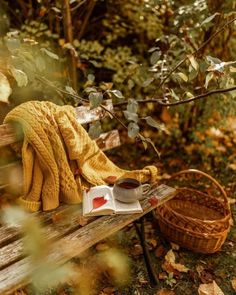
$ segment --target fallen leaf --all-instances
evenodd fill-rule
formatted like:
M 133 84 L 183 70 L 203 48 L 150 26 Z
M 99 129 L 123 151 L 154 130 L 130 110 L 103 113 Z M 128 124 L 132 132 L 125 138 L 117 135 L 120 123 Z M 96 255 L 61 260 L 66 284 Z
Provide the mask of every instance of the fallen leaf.
M 198 289 L 198 294 L 201 295 L 224 295 L 224 293 L 222 291 L 213 279 L 213 282 L 208 284 L 201 284 Z
M 102 206 L 107 203 L 107 200 L 103 197 L 105 196 L 99 196 L 94 198 L 93 199 L 93 209 L 96 209 Z
M 151 196 L 148 200 L 148 201 L 152 207 L 153 206 L 154 206 L 158 204 L 158 200 L 154 195 L 152 198 Z
M 172 249 L 168 251 L 165 257 L 166 261 L 176 270 L 180 272 L 187 272 L 190 270 L 187 267 L 182 264 L 178 263 L 175 263 L 175 255 Z
M 84 226 L 88 224 L 88 218 L 86 218 L 81 215 L 78 217 L 78 221 L 79 225 L 83 227 Z
M 135 244 L 133 249 L 132 252 L 133 255 L 138 256 L 142 254 L 143 254 L 143 250 L 141 245 L 139 244 Z
M 165 288 L 160 290 L 155 294 L 158 295 L 175 295 L 175 292 L 171 290 L 169 290 Z
M 171 242 L 172 243 L 170 243 L 173 250 L 179 250 L 180 246 L 179 248 L 179 245 L 176 244 Z
M 234 290 L 235 292 L 236 290 L 236 277 L 232 279 L 231 282 L 232 287 Z
M 228 167 L 229 168 L 234 171 L 236 171 L 236 164 L 232 163 L 233 164 L 229 164 Z
M 160 280 L 164 280 L 168 278 L 166 277 L 168 277 L 166 272 L 162 272 L 158 274 L 158 279 Z
M 158 247 L 157 248 L 155 251 L 155 256 L 159 258 L 165 255 L 166 253 L 166 249 L 161 245 Z

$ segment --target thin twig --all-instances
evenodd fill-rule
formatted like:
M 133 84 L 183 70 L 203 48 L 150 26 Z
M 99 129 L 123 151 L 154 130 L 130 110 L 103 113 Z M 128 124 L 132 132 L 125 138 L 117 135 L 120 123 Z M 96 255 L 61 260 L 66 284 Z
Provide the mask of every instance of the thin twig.
M 211 42 L 212 39 L 216 37 L 219 33 L 223 31 L 225 28 L 236 20 L 236 17 L 227 22 L 217 31 L 213 34 L 198 48 L 190 55 L 194 55 L 203 49 L 207 44 Z M 159 89 L 165 82 L 180 66 L 188 59 L 188 55 L 186 55 L 184 59 L 183 59 L 179 62 L 177 64 L 167 75 L 161 82 L 158 86 Z
M 116 116 L 113 112 L 108 109 L 103 105 L 101 105 L 99 106 L 107 112 L 119 122 L 124 128 L 128 130 L 128 127 L 124 124 L 122 120 Z
M 73 26 L 72 21 L 70 8 L 70 4 L 69 0 L 62 0 L 63 10 L 63 18 L 64 30 L 66 41 L 70 43 L 71 44 L 73 44 Z M 74 54 L 73 50 L 70 50 L 71 60 L 71 69 L 70 69 L 72 84 L 74 89 L 77 90 L 77 57 L 74 56 Z
M 163 106 L 173 106 L 182 104 L 191 102 L 199 99 L 202 98 L 215 94 L 223 93 L 232 91 L 236 90 L 236 86 L 235 86 L 233 87 L 232 87 L 224 89 L 218 89 L 212 90 L 208 92 L 198 95 L 188 99 L 174 102 L 170 103 L 165 102 L 162 100 L 158 100 L 158 103 Z
M 202 98 L 215 94 L 219 93 L 223 93 L 232 91 L 236 90 L 236 86 L 234 86 L 229 88 L 223 89 L 215 89 L 207 92 L 190 98 L 185 100 L 182 100 L 171 103 L 163 102 L 165 101 L 161 98 L 155 98 L 143 100 L 137 100 L 138 103 L 156 103 L 163 106 L 172 106 L 190 102 Z M 114 104 L 115 107 L 125 105 L 129 102 L 127 101 L 123 102 L 122 102 Z

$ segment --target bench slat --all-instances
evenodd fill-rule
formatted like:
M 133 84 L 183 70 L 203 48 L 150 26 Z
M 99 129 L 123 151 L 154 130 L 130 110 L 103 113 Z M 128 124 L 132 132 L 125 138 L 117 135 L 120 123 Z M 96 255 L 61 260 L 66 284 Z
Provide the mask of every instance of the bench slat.
M 100 107 L 90 110 L 89 106 L 81 106 L 75 108 L 77 121 L 81 124 L 84 124 L 92 122 L 103 118 L 107 116 L 109 114 L 106 112 Z M 16 142 L 16 135 L 14 129 L 8 124 L 2 124 L 4 125 L 0 125 L 0 139 L 1 139 L 0 143 L 0 147 L 2 147 L 13 143 Z M 113 107 L 112 102 L 112 100 L 106 100 L 105 102 L 104 100 L 104 105 L 108 110 L 112 111 Z
M 69 212 L 63 217 L 67 219 L 63 226 L 60 222 L 56 223 L 57 222 L 50 224 L 52 225 L 45 226 L 43 227 L 43 231 L 44 237 L 50 241 L 58 239 L 73 231 L 77 230 L 80 226 L 79 222 L 79 218 L 82 214 L 82 210 L 78 209 L 77 211 L 76 209 L 76 214 L 72 212 L 72 210 Z M 5 246 L 0 248 L 0 269 L 2 269 L 6 266 L 20 259 L 22 255 L 23 251 L 23 243 L 21 237 L 20 239 L 5 245 Z M 65 210 L 61 212 L 58 214 L 65 214 Z M 68 216 L 70 213 L 71 212 L 70 216 Z M 52 214 L 51 218 L 54 215 Z M 19 232 L 18 235 L 19 237 Z
M 161 205 L 163 201 L 151 206 L 147 200 L 142 203 L 143 211 L 144 212 L 136 214 L 116 215 L 105 216 L 98 218 L 84 227 L 78 229 L 62 238 L 54 243 L 50 252 L 49 257 L 50 261 L 61 264 L 64 263 L 70 259 L 77 256 L 98 242 L 106 238 L 112 234 L 123 228 L 127 225 L 138 219 L 157 207 Z M 0 271 L 0 294 L 9 294 L 18 287 L 29 282 L 30 281 L 29 276 L 30 272 L 29 267 L 29 258 L 23 258 L 23 259 L 7 267 Z

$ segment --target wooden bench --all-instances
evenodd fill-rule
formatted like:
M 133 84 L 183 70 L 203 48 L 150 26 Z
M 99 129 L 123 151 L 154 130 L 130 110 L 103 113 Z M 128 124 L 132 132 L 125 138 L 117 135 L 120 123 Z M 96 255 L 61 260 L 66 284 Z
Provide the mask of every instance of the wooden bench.
M 129 224 L 139 219 L 162 203 L 152 205 L 147 201 L 142 202 L 143 212 L 139 214 L 119 215 L 106 216 L 95 218 L 90 218 L 85 226 L 81 226 L 79 219 L 82 214 L 81 206 L 71 205 L 62 205 L 58 208 L 49 212 L 41 212 L 37 214 L 44 224 L 43 228 L 46 239 L 52 241 L 52 245 L 48 258 L 56 263 L 61 264 L 77 256 L 84 251 L 100 241 L 115 233 Z M 15 228 L 0 224 L 0 294 L 9 294 L 18 288 L 23 286 L 30 282 L 30 278 L 29 257 L 23 256 L 23 244 L 20 232 Z M 84 124 L 89 123 L 102 118 L 106 115 L 103 110 L 99 108 L 90 111 L 88 107 L 76 107 L 77 119 L 79 123 Z M 96 140 L 100 148 L 107 150 L 120 145 L 119 135 L 117 129 L 113 131 L 103 134 Z M 155 275 L 150 264 L 150 258 L 145 243 L 144 224 L 141 218 L 141 228 L 136 226 L 143 248 L 144 256 L 151 282 L 154 286 L 157 282 Z M 16 141 L 14 131 L 10 125 L 0 125 L 0 148 L 4 147 Z M 58 225 L 55 221 L 55 216 L 62 216 L 70 211 L 73 208 L 73 213 L 69 224 L 63 225 Z M 0 178 L 0 196 L 8 184 L 1 182 Z M 4 169 L 8 169 L 10 165 L 15 165 L 12 163 L 7 166 L 1 166 L 0 171 L 4 171 Z M 112 105 L 108 102 L 107 106 L 111 111 Z

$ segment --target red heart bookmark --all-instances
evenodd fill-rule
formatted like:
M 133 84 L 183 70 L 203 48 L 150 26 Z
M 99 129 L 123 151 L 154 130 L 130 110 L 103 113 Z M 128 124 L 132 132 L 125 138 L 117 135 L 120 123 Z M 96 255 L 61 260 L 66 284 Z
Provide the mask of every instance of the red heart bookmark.
M 107 200 L 103 197 L 105 196 L 99 196 L 94 198 L 93 199 L 93 209 L 99 208 L 100 207 L 107 203 Z

